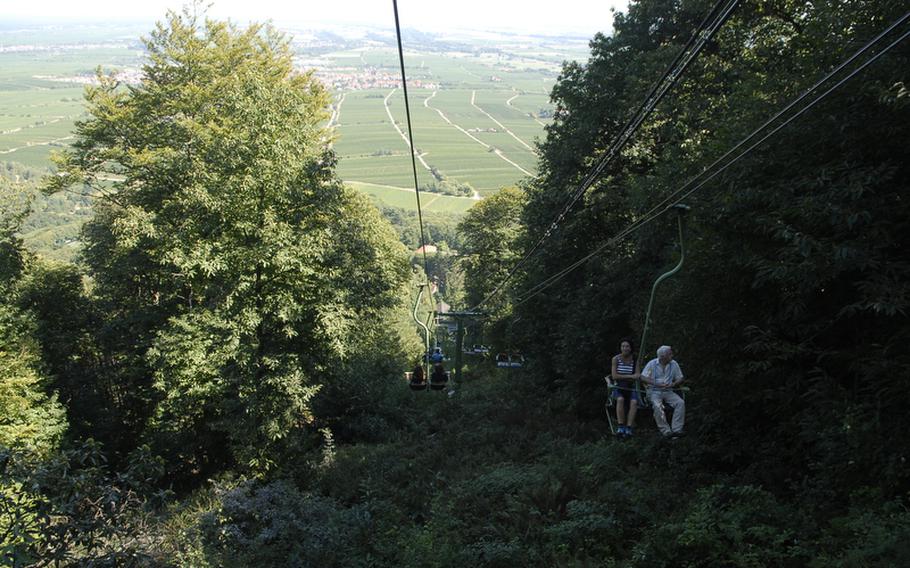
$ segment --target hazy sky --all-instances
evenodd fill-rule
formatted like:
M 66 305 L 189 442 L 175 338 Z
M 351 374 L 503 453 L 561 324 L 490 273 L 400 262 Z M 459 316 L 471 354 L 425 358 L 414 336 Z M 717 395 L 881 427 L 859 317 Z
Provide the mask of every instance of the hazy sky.
M 506 29 L 533 32 L 575 32 L 588 36 L 597 31 L 609 31 L 612 23 L 611 7 L 624 11 L 629 0 L 399 0 L 398 7 L 402 26 L 430 30 L 442 29 L 447 26 L 478 29 Z M 319 24 L 360 24 L 393 25 L 392 0 L 214 0 L 210 13 L 215 17 L 232 19 L 241 23 L 271 19 L 276 23 Z M 0 0 L 0 19 L 37 19 L 74 20 L 153 21 L 162 18 L 168 8 L 178 10 L 185 4 L 184 0 Z

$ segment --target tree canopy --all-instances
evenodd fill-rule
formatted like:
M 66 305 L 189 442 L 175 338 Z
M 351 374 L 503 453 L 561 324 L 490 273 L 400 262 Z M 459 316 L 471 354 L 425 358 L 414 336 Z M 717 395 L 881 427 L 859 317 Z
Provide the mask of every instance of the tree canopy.
M 269 26 L 252 25 L 244 30 L 227 23 L 200 19 L 187 12 L 170 14 L 145 41 L 149 57 L 140 86 L 124 86 L 100 75 L 101 86 L 87 90 L 89 118 L 78 123 L 74 148 L 58 158 L 59 173 L 49 184 L 50 191 L 79 184 L 105 196 L 85 231 L 85 256 L 106 316 L 100 342 L 124 400 L 120 406 L 124 422 L 172 447 L 191 468 L 228 459 L 222 449 L 231 448 L 230 456 L 255 470 L 266 471 L 279 451 L 306 432 L 313 419 L 308 407 L 312 398 L 350 354 L 349 340 L 381 313 L 397 307 L 408 271 L 407 256 L 386 222 L 334 177 L 329 133 L 323 128 L 329 99 L 324 87 L 309 73 L 295 72 L 288 40 Z
M 688 199 L 687 265 L 658 291 L 650 343 L 639 347 L 642 358 L 652 358 L 658 344 L 671 344 L 698 388 L 694 411 L 704 415 L 702 442 L 726 462 L 742 466 L 768 458 L 756 478 L 771 487 L 800 482 L 793 475 L 852 456 L 836 481 L 824 475 L 806 482 L 819 489 L 834 483 L 846 491 L 878 457 L 876 438 L 886 432 L 904 432 L 905 374 L 910 362 L 901 347 L 908 334 L 907 254 L 908 216 L 906 209 L 908 110 L 905 84 L 908 52 L 906 41 Z M 606 174 L 602 176 L 520 275 L 525 289 L 595 250 L 736 143 L 904 13 L 898 2 L 766 2 L 742 4 Z M 541 178 L 528 186 L 527 247 L 545 232 L 563 204 L 703 16 L 709 3 L 641 0 L 616 19 L 613 37 L 595 36 L 588 62 L 567 64 L 552 95 L 557 111 L 541 149 Z M 557 347 L 538 351 L 542 381 L 572 386 L 581 416 L 600 413 L 590 394 L 600 387 L 603 355 L 616 353 L 620 337 L 640 334 L 652 281 L 677 261 L 675 221 L 664 215 L 604 251 L 519 308 L 527 352 L 542 344 Z M 893 495 L 908 487 L 906 474 L 883 463 L 883 474 L 873 482 Z M 773 459 L 762 453 L 772 438 L 777 453 Z M 810 430 L 819 436 L 789 435 Z

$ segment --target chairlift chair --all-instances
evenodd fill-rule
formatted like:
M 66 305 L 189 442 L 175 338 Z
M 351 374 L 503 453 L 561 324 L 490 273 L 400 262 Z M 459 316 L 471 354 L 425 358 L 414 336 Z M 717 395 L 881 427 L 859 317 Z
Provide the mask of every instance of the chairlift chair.
M 605 411 L 611 431 L 614 436 L 617 432 L 618 417 L 615 424 L 612 412 L 616 412 L 616 400 L 612 397 L 613 389 L 628 390 L 621 387 L 613 380 L 611 375 L 603 377 L 608 389 L 607 400 L 605 404 Z M 638 406 L 639 412 L 649 410 L 653 412 L 651 402 L 646 390 L 642 389 L 639 397 Z M 687 387 L 684 386 L 673 389 L 684 401 L 686 397 Z M 664 406 L 664 412 L 672 412 L 672 407 L 666 404 Z M 636 392 L 636 388 L 628 389 L 630 392 Z
M 440 390 L 444 389 L 450 378 L 449 372 L 443 372 L 444 378 L 441 380 L 436 378 L 435 374 L 431 374 L 430 379 L 429 385 L 432 390 Z
M 426 390 L 428 385 L 426 378 L 422 381 L 415 380 L 413 376 L 415 374 L 412 372 L 405 372 L 405 378 L 411 390 L 417 391 Z

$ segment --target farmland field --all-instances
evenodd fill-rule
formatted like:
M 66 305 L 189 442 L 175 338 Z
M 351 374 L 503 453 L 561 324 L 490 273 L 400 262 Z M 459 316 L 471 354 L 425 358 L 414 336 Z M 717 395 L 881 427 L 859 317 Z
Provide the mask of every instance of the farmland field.
M 586 38 L 536 38 L 488 34 L 475 36 L 467 35 L 428 39 L 425 33 L 405 39 L 405 59 L 414 142 L 419 154 L 418 184 L 446 180 L 470 185 L 475 194 L 467 198 L 427 193 L 421 203 L 428 211 L 464 212 L 477 199 L 536 174 L 536 141 L 544 136 L 544 127 L 552 111 L 548 96 L 563 60 L 576 58 L 585 52 Z M 45 171 L 51 166 L 50 153 L 71 144 L 75 122 L 85 116 L 83 94 L 99 66 L 107 73 L 117 71 L 119 80 L 130 85 L 140 81 L 144 52 L 139 38 L 153 27 L 124 24 L 120 26 L 87 26 L 0 29 L 0 161 L 10 171 Z M 311 68 L 332 92 L 334 102 L 329 126 L 333 131 L 340 179 L 386 205 L 414 209 L 416 204 L 397 51 L 388 30 L 344 38 L 344 31 L 325 33 L 290 29 L 295 53 L 295 65 L 302 70 Z M 40 239 L 46 241 L 52 228 L 42 227 Z M 75 234 L 68 225 L 67 235 Z
M 405 59 L 408 75 L 415 143 L 425 155 L 425 161 L 445 177 L 472 185 L 482 196 L 535 173 L 534 139 L 542 136 L 549 103 L 547 94 L 554 83 L 561 61 L 583 53 L 584 40 L 577 38 L 530 38 L 486 35 L 428 39 L 423 34 L 406 49 Z M 0 31 L 0 159 L 38 168 L 48 167 L 50 149 L 67 145 L 75 121 L 83 114 L 82 91 L 98 66 L 106 70 L 130 70 L 136 79 L 144 56 L 139 38 L 151 28 L 136 26 L 106 27 L 86 25 Z M 338 51 L 312 49 L 306 41 L 294 41 L 300 68 L 315 68 L 319 77 L 332 87 L 336 101 L 343 101 L 338 110 L 336 134 L 340 176 L 346 181 L 408 187 L 413 185 L 407 146 L 390 120 L 383 101 L 389 94 L 389 110 L 403 132 L 405 121 L 397 53 L 390 43 L 374 39 L 365 42 L 346 41 Z M 303 36 L 312 32 L 291 29 Z M 421 166 L 421 178 L 430 173 Z

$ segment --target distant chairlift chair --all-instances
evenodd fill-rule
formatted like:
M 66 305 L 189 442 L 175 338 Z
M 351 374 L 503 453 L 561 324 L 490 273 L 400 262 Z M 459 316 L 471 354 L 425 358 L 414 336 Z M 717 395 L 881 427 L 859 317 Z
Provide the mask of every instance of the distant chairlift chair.
M 424 378 L 415 377 L 413 372 L 405 372 L 405 378 L 408 383 L 411 390 L 417 391 L 426 390 L 428 385 L 428 384 L 424 376 Z
M 443 372 L 441 375 L 436 373 L 431 374 L 430 381 L 430 388 L 433 390 L 440 390 L 444 389 L 449 380 L 450 376 L 449 372 Z
M 502 368 L 522 368 L 524 361 L 524 357 L 519 354 L 513 354 L 499 353 L 496 357 L 496 366 Z

